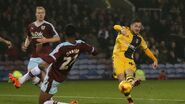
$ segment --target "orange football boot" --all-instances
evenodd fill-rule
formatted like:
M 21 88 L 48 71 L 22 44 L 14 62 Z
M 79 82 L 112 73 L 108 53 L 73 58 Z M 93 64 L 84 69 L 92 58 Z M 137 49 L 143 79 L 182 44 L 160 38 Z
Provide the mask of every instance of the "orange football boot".
M 71 104 L 77 104 L 79 103 L 75 100 L 74 100 L 69 103 Z
M 21 87 L 21 85 L 18 79 L 19 78 L 14 77 L 13 74 L 9 73 L 9 78 L 15 87 L 17 88 Z

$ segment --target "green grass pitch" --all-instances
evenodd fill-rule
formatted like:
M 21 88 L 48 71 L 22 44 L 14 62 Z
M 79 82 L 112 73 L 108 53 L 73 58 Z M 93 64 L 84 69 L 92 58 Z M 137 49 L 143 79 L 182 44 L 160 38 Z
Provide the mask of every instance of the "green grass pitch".
M 88 80 L 86 81 L 66 81 L 59 86 L 59 89 L 57 94 L 55 95 L 54 99 L 59 101 L 68 102 L 69 102 L 74 99 L 78 100 L 79 104 L 127 104 L 127 102 L 122 94 L 118 91 L 117 87 L 118 83 L 117 81 L 105 80 Z M 135 101 L 135 104 L 185 104 L 185 80 L 169 80 L 165 81 L 149 80 L 150 81 L 145 81 L 141 83 L 141 85 L 137 87 L 133 90 L 132 95 Z M 39 88 L 29 83 L 27 83 L 20 88 L 21 89 L 16 89 L 9 83 L 4 82 L 0 82 L 0 104 L 38 104 L 38 102 Z

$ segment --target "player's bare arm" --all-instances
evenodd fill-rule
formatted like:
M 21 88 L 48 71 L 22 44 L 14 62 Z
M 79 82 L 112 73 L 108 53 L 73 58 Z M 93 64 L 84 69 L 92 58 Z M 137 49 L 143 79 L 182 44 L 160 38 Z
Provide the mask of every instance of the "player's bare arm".
M 153 69 L 156 69 L 158 66 L 158 61 L 156 57 L 154 55 L 150 50 L 149 48 L 148 48 L 144 50 L 145 54 L 150 58 L 153 60 L 153 64 L 152 65 Z
M 45 38 L 45 37 L 38 39 L 37 38 L 37 42 L 44 43 L 48 43 L 59 42 L 60 41 L 60 37 L 59 36 L 55 36 L 51 38 Z
M 0 38 L 0 42 L 4 42 L 8 47 L 9 48 L 13 47 L 12 46 L 12 45 L 11 41 L 6 40 L 1 37 Z
M 22 45 L 22 51 L 24 51 L 25 52 L 30 44 L 31 40 L 31 38 L 27 36 L 24 43 Z

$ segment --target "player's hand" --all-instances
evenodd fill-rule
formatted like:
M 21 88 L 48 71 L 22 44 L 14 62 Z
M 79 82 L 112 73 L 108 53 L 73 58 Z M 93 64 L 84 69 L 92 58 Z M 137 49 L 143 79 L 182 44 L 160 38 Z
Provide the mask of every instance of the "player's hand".
M 36 40 L 38 41 L 36 42 L 43 43 L 47 43 L 48 41 L 48 39 L 44 37 Z
M 152 68 L 155 69 L 158 67 L 158 62 L 157 61 L 152 64 Z
M 42 51 L 43 43 L 37 43 L 36 46 L 36 53 L 40 53 Z
M 120 33 L 127 36 L 127 33 L 125 29 L 126 29 L 123 25 L 122 28 L 120 31 Z
M 27 48 L 23 42 L 21 49 L 22 47 L 22 51 L 25 52 L 26 52 L 26 51 L 28 47 Z
M 8 48 L 12 48 L 12 43 L 10 41 L 6 41 L 6 43 L 8 47 Z

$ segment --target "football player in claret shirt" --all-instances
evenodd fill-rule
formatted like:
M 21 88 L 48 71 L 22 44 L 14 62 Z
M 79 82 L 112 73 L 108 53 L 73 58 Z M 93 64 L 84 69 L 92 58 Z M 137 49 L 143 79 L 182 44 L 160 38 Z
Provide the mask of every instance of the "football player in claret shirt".
M 50 43 L 59 42 L 60 40 L 60 38 L 53 25 L 50 23 L 44 20 L 45 19 L 46 11 L 44 7 L 40 6 L 36 7 L 36 14 L 35 12 L 36 17 L 36 21 L 33 22 L 29 24 L 27 28 L 25 33 L 26 37 L 24 44 L 22 46 L 22 50 L 25 51 L 29 48 L 28 47 L 30 48 L 31 57 L 30 58 L 27 69 L 29 71 L 36 66 L 42 61 L 40 57 L 47 55 L 52 51 L 52 49 L 50 45 Z M 33 83 L 34 84 L 39 85 L 40 83 L 40 77 L 35 77 L 32 79 Z M 19 79 L 21 84 L 25 83 L 23 81 L 25 77 L 25 75 Z
M 88 53 L 92 55 L 96 55 L 97 54 L 97 50 L 92 46 L 88 44 L 81 40 L 76 40 L 75 35 L 75 28 L 74 26 L 69 24 L 69 25 L 66 26 L 65 29 L 64 35 L 66 36 L 66 41 L 59 44 L 49 55 L 42 57 L 42 59 L 43 61 L 37 66 L 32 69 L 27 76 L 27 78 L 26 80 L 30 79 L 32 77 L 39 75 L 41 72 L 41 70 L 46 70 L 47 72 L 47 73 L 41 86 L 41 91 L 39 99 L 39 104 L 65 104 L 67 103 L 58 102 L 51 100 L 51 97 L 57 92 L 57 88 L 59 84 L 63 82 L 66 78 L 73 65 L 77 58 L 81 53 Z M 17 83 L 21 83 L 15 77 L 11 77 L 13 78 L 10 78 L 14 84 L 15 86 Z M 76 101 L 72 101 L 71 104 L 75 104 L 77 103 Z
M 141 27 L 142 29 L 142 24 L 140 20 L 138 19 L 134 19 L 136 20 L 133 20 L 130 26 L 131 27 L 122 26 L 118 25 L 114 25 L 114 28 L 118 33 L 115 43 L 113 54 L 112 59 L 113 57 L 113 62 L 114 72 L 120 83 L 119 86 L 119 90 L 126 96 L 129 103 L 130 104 L 134 104 L 134 103 L 131 97 L 130 93 L 133 87 L 138 85 L 139 84 L 141 80 L 135 80 L 134 75 L 134 74 L 136 70 L 136 66 L 134 60 L 134 54 L 137 48 L 141 48 L 145 53 L 147 56 L 153 60 L 153 68 L 155 69 L 158 65 L 158 61 L 156 58 L 147 46 L 147 45 L 140 33 Z

